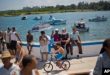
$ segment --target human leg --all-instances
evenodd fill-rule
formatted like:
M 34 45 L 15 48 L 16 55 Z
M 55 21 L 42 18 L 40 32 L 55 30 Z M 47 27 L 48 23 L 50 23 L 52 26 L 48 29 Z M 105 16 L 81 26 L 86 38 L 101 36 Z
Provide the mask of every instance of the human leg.
M 82 49 L 81 42 L 80 44 L 77 40 L 76 42 L 78 47 L 79 53 L 80 54 L 82 54 Z
M 57 62 L 56 63 L 59 68 L 61 68 L 62 64 L 61 66 L 61 60 L 57 60 Z
M 41 52 L 41 61 L 43 61 L 43 52 Z
M 29 45 L 30 53 L 29 51 L 30 55 L 32 51 L 32 44 Z
M 27 48 L 29 53 L 29 43 L 27 43 Z
M 70 54 L 73 55 L 73 46 L 74 45 L 70 44 Z
M 66 45 L 66 53 L 65 58 L 67 59 L 68 58 L 69 50 L 69 45 Z
M 45 52 L 45 61 L 49 60 L 48 59 L 48 54 L 49 53 Z

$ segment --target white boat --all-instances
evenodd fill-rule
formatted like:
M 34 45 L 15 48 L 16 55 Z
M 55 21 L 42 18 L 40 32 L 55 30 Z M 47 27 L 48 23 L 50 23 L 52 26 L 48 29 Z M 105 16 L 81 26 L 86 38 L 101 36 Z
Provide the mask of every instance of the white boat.
M 39 24 L 35 26 L 32 28 L 32 32 L 36 32 L 46 30 L 50 29 L 54 26 L 49 25 L 51 24 L 45 23 L 41 23 L 43 24 Z
M 88 25 L 84 24 L 86 23 L 82 21 L 77 23 L 76 22 L 75 26 L 79 32 L 88 32 L 89 31 L 89 27 L 86 26 Z
M 58 19 L 54 19 L 56 20 L 52 20 L 48 22 L 49 24 L 54 25 L 65 25 L 66 24 L 66 20 Z
M 50 15 L 48 23 L 52 25 L 65 25 L 66 24 L 66 20 L 61 19 L 57 19 L 54 17 Z

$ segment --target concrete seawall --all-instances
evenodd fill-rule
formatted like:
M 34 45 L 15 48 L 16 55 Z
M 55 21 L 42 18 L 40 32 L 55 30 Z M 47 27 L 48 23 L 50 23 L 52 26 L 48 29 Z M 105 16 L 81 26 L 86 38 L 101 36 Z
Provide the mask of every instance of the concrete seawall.
M 79 55 L 83 57 L 88 56 L 94 56 L 98 55 L 100 51 L 102 46 L 103 40 L 98 40 L 94 41 L 86 41 L 82 42 L 83 54 Z M 31 54 L 35 55 L 37 58 L 41 58 L 40 53 L 40 47 L 39 43 L 33 43 L 33 49 Z M 75 45 L 73 48 L 73 57 L 77 57 L 76 56 L 78 53 L 78 49 Z M 24 42 L 22 43 L 24 48 L 27 50 L 27 46 L 26 48 L 27 44 L 28 43 Z M 50 49 L 53 50 L 53 48 Z

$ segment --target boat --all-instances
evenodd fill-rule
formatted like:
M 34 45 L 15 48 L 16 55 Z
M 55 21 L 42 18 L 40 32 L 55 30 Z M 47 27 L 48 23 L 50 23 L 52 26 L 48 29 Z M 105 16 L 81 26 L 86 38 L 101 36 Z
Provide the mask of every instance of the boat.
M 49 25 L 51 24 L 46 23 L 42 23 L 37 25 L 36 25 L 32 28 L 32 32 L 37 32 L 50 29 L 54 26 Z
M 55 20 L 48 21 L 49 24 L 54 25 L 62 25 L 66 24 L 66 20 L 59 19 L 55 19 Z
M 75 24 L 75 28 L 80 32 L 88 32 L 89 30 L 89 26 L 88 28 L 86 24 L 85 26 L 85 22 L 79 22 Z
M 107 21 L 107 18 L 103 16 L 101 17 L 97 16 L 96 18 L 90 19 L 88 20 L 91 22 L 100 22 Z
M 38 17 L 36 17 L 32 20 L 42 20 L 42 16 Z
M 27 18 L 28 17 L 24 16 L 20 19 L 22 20 L 26 20 Z
M 50 15 L 48 23 L 52 25 L 62 25 L 66 24 L 66 20 L 60 19 L 56 19 L 52 16 Z

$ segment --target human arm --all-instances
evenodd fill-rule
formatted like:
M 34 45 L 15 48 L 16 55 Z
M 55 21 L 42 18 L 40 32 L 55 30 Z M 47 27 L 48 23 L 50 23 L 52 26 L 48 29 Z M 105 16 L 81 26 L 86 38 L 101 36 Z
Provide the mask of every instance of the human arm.
M 67 38 L 66 43 L 67 45 L 70 41 L 70 38 L 69 34 L 67 34 Z
M 17 62 L 18 65 L 20 66 L 25 53 L 24 52 L 23 50 L 25 49 L 21 48 L 19 55 L 19 60 Z
M 15 34 L 20 42 L 21 42 L 21 40 L 18 34 L 16 32 Z

